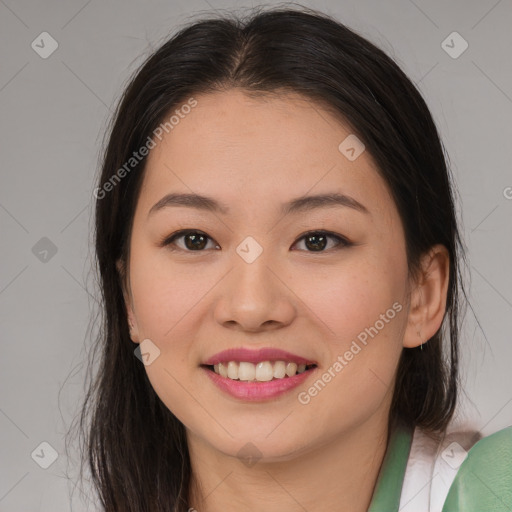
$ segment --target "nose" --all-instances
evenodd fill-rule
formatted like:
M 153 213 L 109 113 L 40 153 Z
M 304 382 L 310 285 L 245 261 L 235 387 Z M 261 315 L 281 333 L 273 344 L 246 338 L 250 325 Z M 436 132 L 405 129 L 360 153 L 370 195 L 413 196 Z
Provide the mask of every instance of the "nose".
M 295 297 L 283 272 L 278 269 L 275 264 L 270 265 L 264 253 L 250 264 L 240 258 L 234 260 L 234 268 L 223 281 L 222 285 L 219 289 L 219 296 L 215 309 L 215 320 L 224 327 L 249 332 L 267 331 L 284 327 L 292 322 L 296 314 L 296 302 Z

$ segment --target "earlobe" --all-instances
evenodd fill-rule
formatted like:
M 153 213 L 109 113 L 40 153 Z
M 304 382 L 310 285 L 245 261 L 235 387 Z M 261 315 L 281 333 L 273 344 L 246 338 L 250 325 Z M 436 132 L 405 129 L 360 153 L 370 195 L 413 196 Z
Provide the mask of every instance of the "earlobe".
M 444 245 L 439 244 L 432 247 L 421 259 L 421 265 L 416 282 L 414 283 L 408 317 L 408 322 L 404 336 L 403 345 L 408 348 L 420 346 L 434 336 L 441 326 L 446 309 L 447 295 L 450 272 L 450 260 L 448 251 Z
M 135 343 L 139 343 L 140 341 L 139 337 L 138 330 L 131 307 L 127 307 L 127 311 L 129 327 L 130 336 L 131 340 Z
M 120 259 L 116 261 L 116 266 L 119 276 L 126 310 L 128 321 L 129 331 L 131 340 L 136 343 L 139 343 L 139 334 L 137 324 L 133 310 L 131 302 L 130 295 L 127 289 L 126 282 L 125 263 Z

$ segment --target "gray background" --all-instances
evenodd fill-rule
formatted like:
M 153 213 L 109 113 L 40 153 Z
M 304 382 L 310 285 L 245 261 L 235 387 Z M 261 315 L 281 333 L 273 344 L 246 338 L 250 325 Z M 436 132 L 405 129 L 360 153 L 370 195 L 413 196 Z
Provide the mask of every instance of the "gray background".
M 0 215 L 1 228 L 0 309 L 2 349 L 0 365 L 0 512 L 86 510 L 76 489 L 70 500 L 77 459 L 67 458 L 63 438 L 83 391 L 84 346 L 97 292 L 91 272 L 91 219 L 94 185 L 102 136 L 106 123 L 128 77 L 148 54 L 180 26 L 196 16 L 217 10 L 250 7 L 249 3 L 196 0 L 165 2 L 77 0 L 65 2 L 50 1 L 0 0 L 0 134 L 1 162 Z M 512 239 L 511 115 L 512 111 L 512 6 L 509 0 L 454 1 L 396 0 L 302 2 L 336 17 L 391 54 L 419 87 L 431 109 L 447 149 L 460 193 L 459 201 L 471 272 L 470 294 L 475 317 L 469 309 L 461 346 L 466 399 L 461 410 L 461 420 L 489 434 L 512 423 L 512 386 L 510 372 L 512 357 L 512 274 L 510 270 Z M 44 440 L 58 451 L 58 459 L 45 471 L 30 456 Z M 51 56 L 43 60 L 30 44 L 46 30 L 60 45 Z M 470 45 L 458 58 L 452 58 L 441 45 L 451 32 L 457 31 Z M 58 252 L 43 252 L 49 245 L 48 238 Z M 457 51 L 461 41 L 448 42 Z M 39 449 L 40 460 L 49 454 Z

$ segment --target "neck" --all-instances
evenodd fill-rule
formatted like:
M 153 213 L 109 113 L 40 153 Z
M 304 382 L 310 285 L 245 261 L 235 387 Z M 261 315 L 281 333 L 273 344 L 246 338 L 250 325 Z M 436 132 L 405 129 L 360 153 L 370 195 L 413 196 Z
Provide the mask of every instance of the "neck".
M 388 433 L 387 415 L 378 415 L 347 431 L 336 435 L 320 444 L 290 455 L 286 461 L 269 461 L 264 456 L 253 465 L 245 464 L 237 457 L 224 454 L 187 431 L 192 470 L 192 478 L 189 505 L 199 512 L 219 512 L 227 510 L 250 512 L 264 510 L 268 512 L 330 510 L 342 512 L 366 512 L 370 504 L 375 485 L 386 450 Z

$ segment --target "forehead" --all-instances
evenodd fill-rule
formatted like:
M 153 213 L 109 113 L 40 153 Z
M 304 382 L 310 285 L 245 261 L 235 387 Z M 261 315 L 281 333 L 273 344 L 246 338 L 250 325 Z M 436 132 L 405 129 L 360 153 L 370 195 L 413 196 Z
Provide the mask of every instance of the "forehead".
M 197 104 L 168 131 L 149 153 L 140 200 L 146 211 L 168 191 L 192 192 L 217 196 L 221 202 L 247 204 L 264 198 L 281 203 L 290 198 L 313 193 L 336 192 L 350 195 L 361 202 L 368 196 L 376 209 L 384 210 L 391 199 L 386 186 L 368 152 L 364 151 L 352 162 L 340 149 L 340 145 L 354 137 L 350 127 L 318 104 L 297 94 L 267 95 L 252 98 L 238 88 L 226 91 L 194 96 Z

